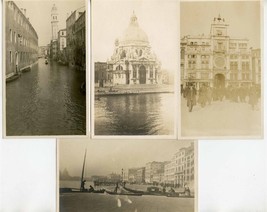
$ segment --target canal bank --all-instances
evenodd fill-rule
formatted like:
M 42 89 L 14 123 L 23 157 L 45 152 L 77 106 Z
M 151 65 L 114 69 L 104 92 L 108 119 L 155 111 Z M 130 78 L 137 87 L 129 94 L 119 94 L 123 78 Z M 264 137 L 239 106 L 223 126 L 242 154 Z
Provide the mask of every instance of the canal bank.
M 86 97 L 80 90 L 80 86 L 85 80 L 85 72 L 75 70 L 67 66 L 63 66 L 53 62 L 46 65 L 44 59 L 40 58 L 37 64 L 33 66 L 31 71 L 23 73 L 19 80 L 16 80 L 11 83 L 6 83 L 6 136 L 17 136 L 21 135 L 25 136 L 36 135 L 85 135 L 86 131 Z
M 122 95 L 147 94 L 166 93 L 174 93 L 174 86 L 172 85 L 156 85 L 158 84 L 144 85 L 137 84 L 135 85 L 118 85 L 101 88 L 99 87 L 95 87 L 95 97 L 103 96 Z

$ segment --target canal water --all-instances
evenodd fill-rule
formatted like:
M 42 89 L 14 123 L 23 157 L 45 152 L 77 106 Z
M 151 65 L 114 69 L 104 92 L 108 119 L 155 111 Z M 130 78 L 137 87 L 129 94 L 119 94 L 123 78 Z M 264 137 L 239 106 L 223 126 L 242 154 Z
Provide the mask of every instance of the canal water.
M 55 62 L 45 65 L 45 61 L 42 57 L 35 66 L 34 65 L 31 71 L 22 74 L 20 78 L 12 82 L 6 84 L 6 136 L 17 136 L 22 135 L 26 136 L 33 135 L 86 135 L 86 97 L 80 90 L 80 86 L 85 80 L 85 72 L 75 70 L 67 66 L 61 66 Z
M 100 98 L 95 100 L 95 109 L 94 113 L 95 117 L 95 135 L 174 135 L 175 106 L 174 95 L 173 93 L 159 93 L 157 94 L 124 95 L 100 97 Z
M 194 198 L 178 198 L 162 196 L 148 195 L 139 196 L 117 195 L 110 195 L 106 193 L 102 194 L 94 193 L 59 193 L 59 210 L 63 212 L 69 212 L 78 211 L 85 212 L 89 211 L 100 212 L 104 211 L 113 212 L 178 212 L 194 212 Z M 79 181 L 60 181 L 60 187 L 79 188 Z M 93 184 L 88 182 L 87 187 Z M 113 188 L 107 188 L 110 190 L 114 190 L 115 185 Z

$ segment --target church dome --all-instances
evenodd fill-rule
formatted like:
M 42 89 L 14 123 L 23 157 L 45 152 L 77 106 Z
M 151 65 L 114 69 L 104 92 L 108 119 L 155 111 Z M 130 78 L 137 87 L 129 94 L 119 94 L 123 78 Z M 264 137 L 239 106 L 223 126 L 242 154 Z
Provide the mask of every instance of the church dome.
M 121 40 L 121 43 L 123 46 L 128 45 L 142 45 L 147 46 L 149 43 L 147 35 L 139 26 L 138 21 L 137 23 L 137 18 L 134 13 L 130 19 L 130 23 L 128 27 L 125 31 L 123 36 Z

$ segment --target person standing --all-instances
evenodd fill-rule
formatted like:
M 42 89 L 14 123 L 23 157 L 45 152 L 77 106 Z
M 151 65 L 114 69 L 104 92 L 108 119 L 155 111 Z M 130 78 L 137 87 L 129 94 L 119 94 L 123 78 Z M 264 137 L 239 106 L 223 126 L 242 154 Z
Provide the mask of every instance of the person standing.
M 253 111 L 255 109 L 255 105 L 257 105 L 258 101 L 258 93 L 256 88 L 255 85 L 252 85 L 249 91 L 249 103 L 251 106 Z
M 193 106 L 196 105 L 196 90 L 195 88 L 192 84 L 188 86 L 190 87 L 188 88 L 186 97 L 187 99 L 187 107 L 189 108 L 189 112 L 192 112 Z

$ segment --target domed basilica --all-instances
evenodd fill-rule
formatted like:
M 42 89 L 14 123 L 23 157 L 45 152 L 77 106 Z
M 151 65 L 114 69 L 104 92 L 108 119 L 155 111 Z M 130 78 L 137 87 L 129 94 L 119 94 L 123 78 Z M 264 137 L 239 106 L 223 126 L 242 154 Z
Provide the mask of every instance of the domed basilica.
M 115 45 L 114 52 L 110 59 L 107 62 L 108 68 L 108 72 L 112 73 L 113 83 L 114 85 L 121 84 L 161 84 L 161 65 L 156 56 L 151 50 L 148 38 L 146 34 L 139 26 L 136 15 L 133 13 L 128 27 L 120 40 L 118 39 L 115 40 Z

